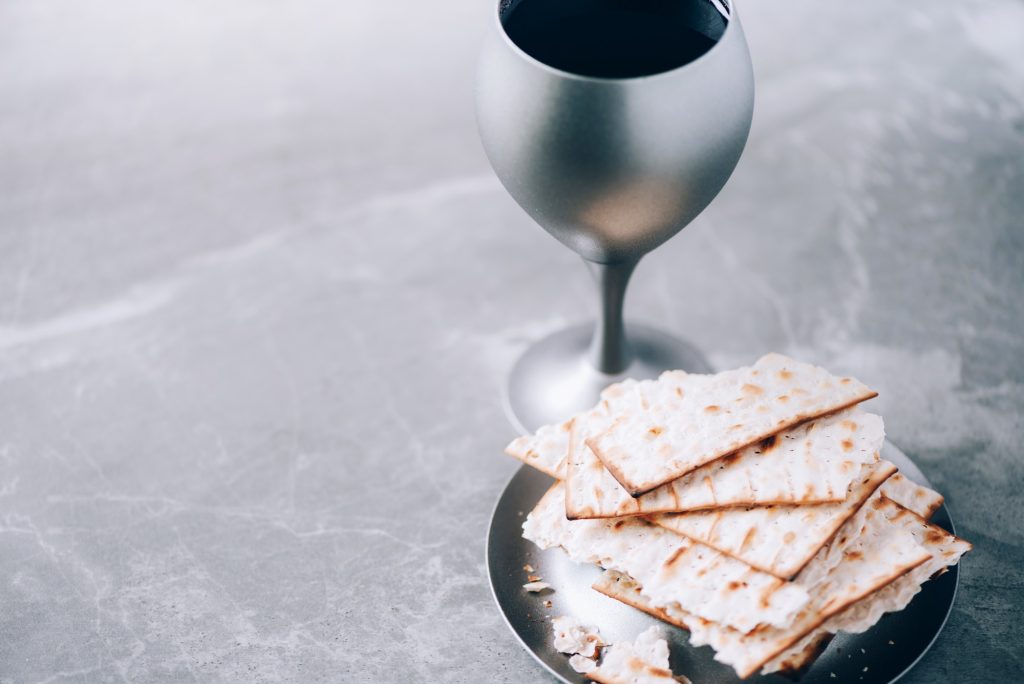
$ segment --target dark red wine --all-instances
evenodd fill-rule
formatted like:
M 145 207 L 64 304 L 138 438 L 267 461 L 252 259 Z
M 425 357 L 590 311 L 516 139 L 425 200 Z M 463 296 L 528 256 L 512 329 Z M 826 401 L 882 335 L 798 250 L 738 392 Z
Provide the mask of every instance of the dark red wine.
M 585 76 L 609 78 L 627 78 L 655 74 L 680 67 L 700 57 L 713 47 L 724 31 L 726 21 L 708 0 L 518 0 L 514 0 L 502 9 L 502 23 L 507 34 L 516 45 L 532 57 L 554 68 Z

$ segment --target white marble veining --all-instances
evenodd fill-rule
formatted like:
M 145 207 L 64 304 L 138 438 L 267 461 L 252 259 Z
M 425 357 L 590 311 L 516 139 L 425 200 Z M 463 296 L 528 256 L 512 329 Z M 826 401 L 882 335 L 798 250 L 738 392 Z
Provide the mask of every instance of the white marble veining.
M 258 682 L 549 682 L 503 624 L 487 588 L 482 547 L 490 508 L 516 465 L 499 454 L 513 432 L 502 411 L 500 388 L 510 363 L 532 338 L 590 316 L 592 287 L 578 259 L 534 226 L 494 180 L 476 139 L 472 102 L 475 52 L 493 3 L 272 2 L 13 2 L 0 5 L 0 509 L 0 682 L 233 681 Z M 1024 456 L 1024 85 L 1024 7 L 1016 0 L 822 4 L 801 0 L 786 4 L 742 3 L 759 88 L 752 137 L 733 179 L 705 215 L 641 264 L 629 295 L 630 315 L 686 336 L 724 368 L 776 349 L 855 374 L 879 390 L 888 433 L 944 492 L 963 534 L 977 545 L 965 561 L 955 612 L 935 648 L 906 681 L 1024 681 Z

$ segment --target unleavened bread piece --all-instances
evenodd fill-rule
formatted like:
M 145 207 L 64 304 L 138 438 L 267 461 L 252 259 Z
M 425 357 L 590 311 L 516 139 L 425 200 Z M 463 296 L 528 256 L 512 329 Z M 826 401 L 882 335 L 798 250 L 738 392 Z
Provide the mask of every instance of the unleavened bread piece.
M 633 642 L 618 642 L 605 649 L 600 666 L 586 674 L 587 677 L 602 684 L 690 684 L 686 677 L 674 677 L 669 664 L 669 651 L 667 643 L 661 635 L 661 630 L 656 626 L 652 626 L 637 636 Z
M 562 547 L 575 562 L 593 563 L 631 575 L 643 584 L 647 593 L 658 603 L 677 604 L 697 615 L 732 627 L 745 633 L 761 625 L 786 626 L 809 599 L 807 590 L 798 584 L 784 581 L 706 546 L 638 518 L 568 521 L 564 514 L 564 486 L 559 481 L 548 491 L 527 518 L 523 526 L 523 536 L 543 549 Z
M 698 623 L 702 620 L 675 607 L 665 609 L 657 607 L 642 593 L 640 584 L 627 575 L 614 571 L 605 570 L 592 585 L 593 589 L 607 596 L 639 610 L 676 627 L 689 631 L 691 624 Z M 805 669 L 825 650 L 833 635 L 824 632 L 815 639 L 807 638 L 801 641 L 799 648 L 794 647 L 778 658 L 780 664 L 779 671 L 785 673 L 797 673 Z
M 842 525 L 856 513 L 864 503 L 897 469 L 892 463 L 883 460 L 873 464 L 864 466 L 860 477 L 843 502 L 803 506 L 790 505 L 727 509 L 655 515 L 649 518 L 654 523 L 723 552 L 754 567 L 784 579 L 790 579 L 797 575 L 836 534 Z
M 832 617 L 790 649 L 766 664 L 762 671 L 769 673 L 785 669 L 785 661 L 817 641 L 841 631 L 855 633 L 867 631 L 886 613 L 900 611 L 906 607 L 930 578 L 942 574 L 973 547 L 970 543 L 925 520 L 914 512 L 902 506 L 895 509 L 889 508 L 889 519 L 895 524 L 911 532 L 919 544 L 930 552 L 931 558 L 890 584 Z
M 659 378 L 657 391 L 649 404 L 617 415 L 609 428 L 586 442 L 618 482 L 634 497 L 644 494 L 705 464 L 756 443 L 802 422 L 850 407 L 878 395 L 865 385 L 849 377 L 837 377 L 821 368 L 777 354 L 768 354 L 751 366 L 712 375 L 699 375 L 670 370 Z
M 943 496 L 936 491 L 912 481 L 901 473 L 897 473 L 887 480 L 883 485 L 881 490 L 883 495 L 910 510 L 925 520 L 929 520 L 942 505 L 944 501 Z
M 572 421 L 565 468 L 567 489 L 566 512 L 570 519 L 599 518 L 723 508 L 727 507 L 838 502 L 845 500 L 851 485 L 861 473 L 861 466 L 876 462 L 885 437 L 883 421 L 879 416 L 851 408 L 794 427 L 698 468 L 639 497 L 632 497 L 611 474 L 586 443 L 588 436 L 598 434 L 609 424 L 608 414 L 582 414 Z M 629 389 L 613 385 L 605 395 L 619 394 Z M 608 403 L 614 409 L 618 402 L 613 400 Z
M 607 387 L 598 406 L 560 424 L 543 427 L 534 434 L 517 438 L 507 447 L 505 452 L 550 475 L 567 481 L 566 512 L 570 519 L 603 518 L 737 506 L 842 502 L 863 464 L 875 462 L 884 439 L 884 426 L 881 417 L 852 408 L 795 427 L 702 467 L 635 499 L 615 480 L 585 442 L 608 428 L 618 413 L 643 405 L 660 391 L 657 381 L 627 381 Z
M 841 562 L 834 566 L 812 589 L 809 602 L 796 615 L 789 625 L 782 627 L 765 627 L 746 634 L 715 621 L 697 618 L 677 604 L 660 602 L 649 595 L 641 582 L 641 596 L 650 604 L 671 615 L 690 632 L 690 643 L 696 646 L 709 645 L 715 650 L 715 659 L 733 667 L 740 679 L 748 677 L 774 658 L 789 651 L 833 615 L 890 583 L 926 561 L 931 555 L 916 543 L 912 535 L 889 524 L 884 514 L 877 511 L 873 504 L 884 501 L 881 497 L 873 497 L 872 503 L 864 507 L 848 524 L 853 528 L 846 531 L 853 540 L 843 551 Z M 860 535 L 852 536 L 859 529 Z
M 905 607 L 924 581 L 957 561 L 971 546 L 922 519 L 878 492 L 843 528 L 843 535 L 832 543 L 842 549 L 843 561 L 833 567 L 824 579 L 812 588 L 809 602 L 787 628 L 765 628 L 746 634 L 690 614 L 674 604 L 658 604 L 642 591 L 642 585 L 630 577 L 606 572 L 593 587 L 599 591 L 690 631 L 693 646 L 710 645 L 716 650 L 715 659 L 733 666 L 742 679 L 764 667 L 766 672 L 791 670 L 806 666 L 808 657 L 816 654 L 824 641 L 837 631 L 863 631 L 873 625 L 882 614 Z M 860 535 L 847 541 L 856 530 Z

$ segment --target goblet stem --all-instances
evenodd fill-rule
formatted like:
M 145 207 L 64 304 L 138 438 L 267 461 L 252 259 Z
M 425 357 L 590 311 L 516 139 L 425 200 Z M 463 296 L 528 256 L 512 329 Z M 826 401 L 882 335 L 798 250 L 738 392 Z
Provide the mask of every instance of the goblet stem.
M 600 372 L 611 375 L 619 374 L 628 368 L 633 359 L 633 354 L 625 334 L 623 315 L 624 301 L 629 279 L 640 258 L 608 264 L 601 264 L 585 260 L 599 286 L 600 308 L 597 324 L 590 344 L 589 355 L 592 365 Z

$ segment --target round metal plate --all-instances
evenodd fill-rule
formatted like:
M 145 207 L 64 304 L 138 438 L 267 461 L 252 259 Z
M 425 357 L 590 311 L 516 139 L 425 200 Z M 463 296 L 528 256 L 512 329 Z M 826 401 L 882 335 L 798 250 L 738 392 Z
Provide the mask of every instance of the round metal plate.
M 687 643 L 687 634 L 592 590 L 590 586 L 600 573 L 598 567 L 573 563 L 560 549 L 542 551 L 520 535 L 523 520 L 552 482 L 549 477 L 524 465 L 510 480 L 493 511 L 487 542 L 487 560 L 491 588 L 505 620 L 524 647 L 549 671 L 562 682 L 580 683 L 588 681 L 570 668 L 567 657 L 553 650 L 549 617 L 571 615 L 599 628 L 606 642 L 631 639 L 652 624 L 662 625 L 670 646 L 673 673 L 685 675 L 700 684 L 722 684 L 740 682 L 731 668 L 714 661 L 710 647 L 694 648 Z M 928 582 L 905 610 L 885 615 L 873 628 L 862 634 L 839 634 L 802 678 L 800 684 L 832 684 L 839 682 L 867 684 L 895 682 L 915 664 L 931 646 L 944 625 L 953 604 L 958 582 L 957 566 L 937 579 Z M 887 442 L 881 456 L 895 463 L 905 476 L 922 484 L 929 484 L 920 471 L 902 452 Z M 556 590 L 535 595 L 521 588 L 527 581 L 526 563 Z M 956 533 L 945 505 L 935 515 L 931 521 Z M 781 684 L 790 681 L 776 675 L 752 677 L 744 681 Z

